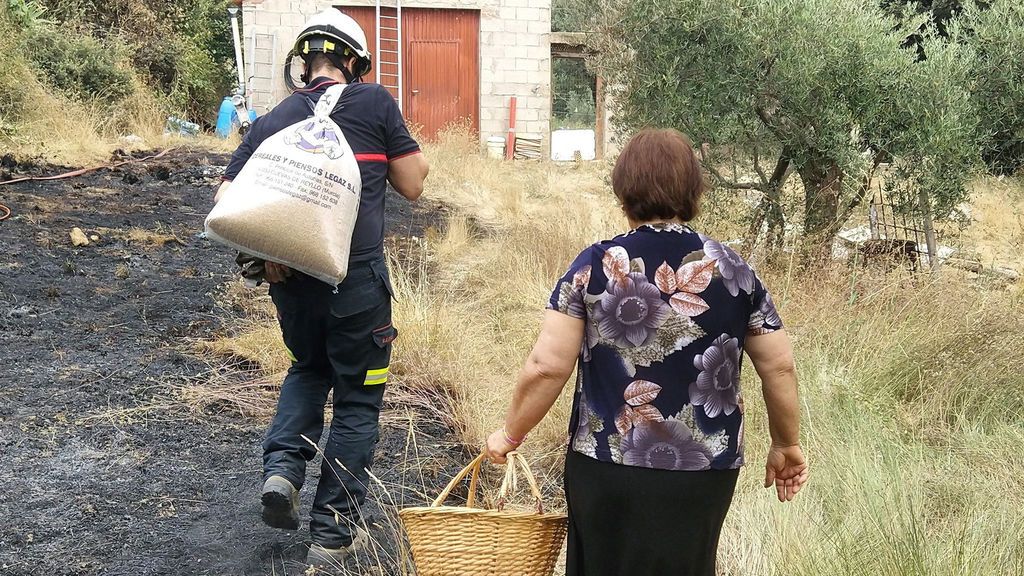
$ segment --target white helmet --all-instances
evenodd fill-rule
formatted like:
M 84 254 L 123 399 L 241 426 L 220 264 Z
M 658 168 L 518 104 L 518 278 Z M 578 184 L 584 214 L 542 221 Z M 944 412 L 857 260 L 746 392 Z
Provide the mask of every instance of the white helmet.
M 335 8 L 329 8 L 317 14 L 307 21 L 302 32 L 298 35 L 294 48 L 295 53 L 302 56 L 315 52 L 333 53 L 343 56 L 356 56 L 356 61 L 353 72 L 356 77 L 361 77 L 369 73 L 372 67 L 372 56 L 368 49 L 365 33 L 354 19 Z M 336 40 L 341 46 L 335 45 Z

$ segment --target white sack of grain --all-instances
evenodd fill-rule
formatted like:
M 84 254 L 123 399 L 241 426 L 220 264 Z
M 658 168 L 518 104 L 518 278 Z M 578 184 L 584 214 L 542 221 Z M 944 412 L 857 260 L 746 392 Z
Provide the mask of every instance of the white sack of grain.
M 356 159 L 343 133 L 330 117 L 346 85 L 338 84 L 328 88 L 316 105 L 313 116 L 284 129 L 265 140 L 255 151 L 206 219 L 205 228 L 209 238 L 243 252 L 274 262 L 281 263 L 332 285 L 340 284 L 347 272 L 352 235 L 358 212 L 361 190 L 361 177 Z

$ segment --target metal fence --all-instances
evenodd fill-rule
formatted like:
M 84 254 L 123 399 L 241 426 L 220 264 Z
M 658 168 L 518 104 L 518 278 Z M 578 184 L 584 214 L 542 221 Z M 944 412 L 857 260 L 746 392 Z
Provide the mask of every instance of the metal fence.
M 879 183 L 873 194 L 869 208 L 869 218 L 871 239 L 862 247 L 865 255 L 872 256 L 887 255 L 902 261 L 912 271 L 922 269 L 937 269 L 941 256 L 938 252 L 938 246 L 927 197 L 923 194 L 903 202 L 894 202 L 882 183 Z
M 596 76 L 587 70 L 583 58 L 552 57 L 552 129 L 595 129 L 597 121 L 596 90 Z

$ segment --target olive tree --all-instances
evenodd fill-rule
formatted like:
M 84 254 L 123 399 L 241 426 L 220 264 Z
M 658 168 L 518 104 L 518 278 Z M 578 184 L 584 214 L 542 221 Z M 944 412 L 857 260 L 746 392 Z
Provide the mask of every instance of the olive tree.
M 809 247 L 821 254 L 830 238 L 867 198 L 871 179 L 882 163 L 891 167 L 886 179 L 913 197 L 923 188 L 939 213 L 949 209 L 965 196 L 965 181 L 977 158 L 977 117 L 968 88 L 973 58 L 970 45 L 923 35 L 929 58 L 918 63 L 915 51 L 904 48 L 908 26 L 927 29 L 926 22 L 899 22 L 873 2 L 850 0 L 607 0 L 590 4 L 594 65 L 615 89 L 613 96 L 614 121 L 628 132 L 645 126 L 674 126 L 690 134 L 696 142 L 709 143 L 704 161 L 719 186 L 762 191 L 761 215 L 767 218 L 774 237 L 779 240 L 786 219 L 779 192 L 790 172 L 798 175 L 803 185 L 803 229 Z M 718 171 L 725 153 L 750 164 L 755 177 L 736 181 Z M 949 35 L 957 36 L 956 24 L 947 24 Z
M 1012 173 L 1024 166 L 1024 6 L 1017 0 L 994 0 L 983 10 L 969 5 L 964 18 L 973 31 L 970 41 L 976 52 L 976 64 L 973 90 L 980 113 L 983 142 L 983 155 L 990 168 L 1001 173 Z

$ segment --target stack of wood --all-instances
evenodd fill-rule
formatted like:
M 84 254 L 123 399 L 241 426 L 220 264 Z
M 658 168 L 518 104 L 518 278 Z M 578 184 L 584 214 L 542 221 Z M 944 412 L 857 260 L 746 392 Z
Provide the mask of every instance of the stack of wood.
M 541 159 L 543 155 L 543 141 L 541 137 L 532 135 L 520 135 L 515 139 L 514 159 L 519 160 L 534 160 Z

